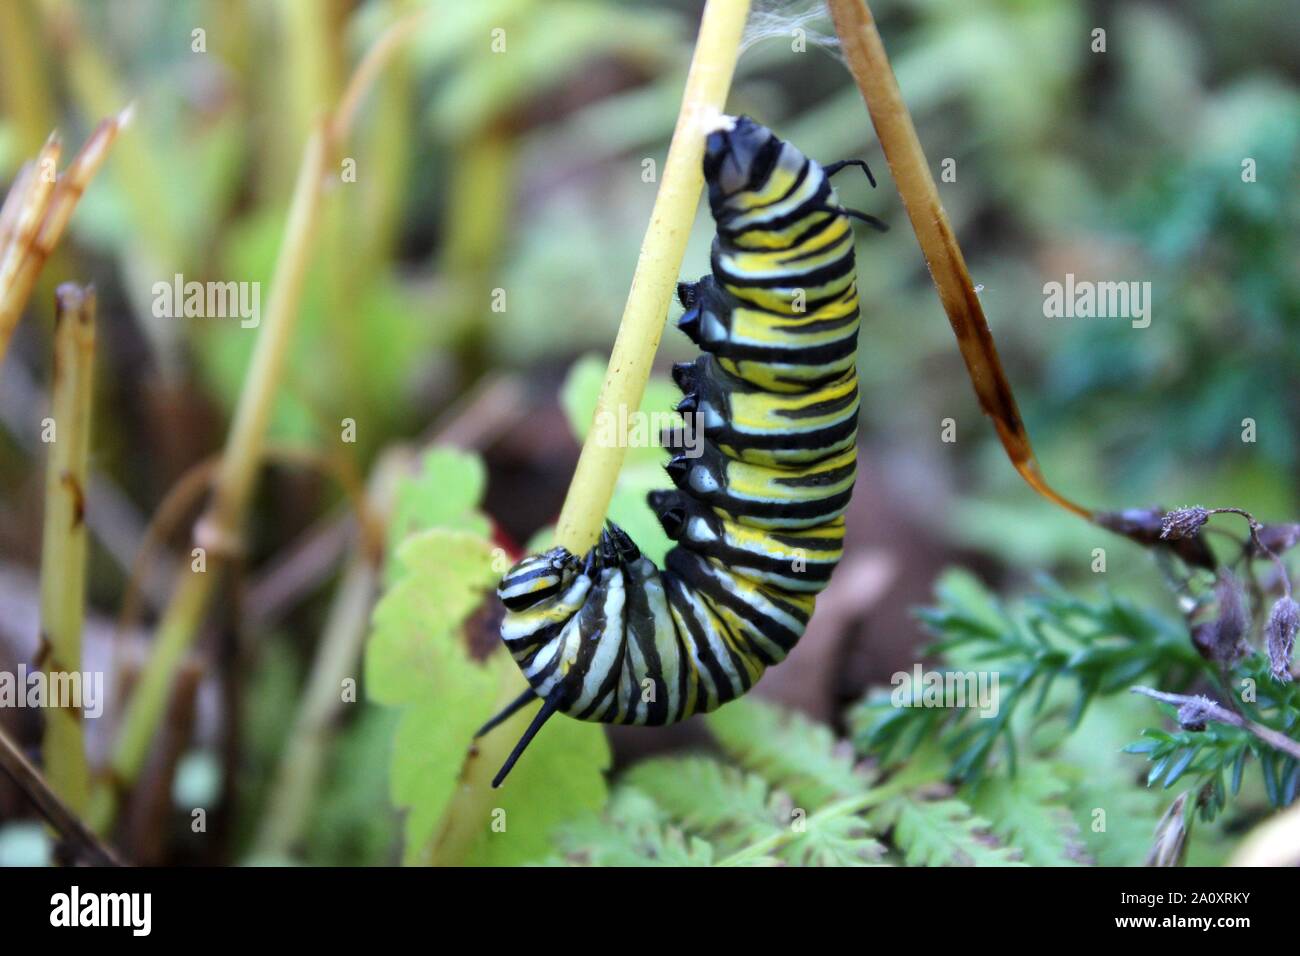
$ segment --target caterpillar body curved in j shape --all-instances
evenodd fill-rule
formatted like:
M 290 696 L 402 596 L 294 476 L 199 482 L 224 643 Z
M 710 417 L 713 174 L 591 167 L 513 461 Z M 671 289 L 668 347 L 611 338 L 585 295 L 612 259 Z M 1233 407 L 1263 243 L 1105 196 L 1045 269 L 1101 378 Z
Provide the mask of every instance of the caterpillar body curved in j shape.
M 859 399 L 855 366 L 859 318 L 851 215 L 878 224 L 876 219 L 840 206 L 829 177 L 855 160 L 823 167 L 748 118 L 740 116 L 731 127 L 708 135 L 703 170 L 717 233 L 712 249 L 712 274 L 677 288 L 685 312 L 677 324 L 704 352 L 694 362 L 675 365 L 672 376 L 685 395 L 678 409 L 703 427 L 702 453 L 690 458 L 677 446 L 666 468 L 677 490 L 651 492 L 647 499 L 674 545 L 660 570 L 612 523 L 585 557 L 560 547 L 519 561 L 497 587 L 506 611 L 500 634 L 531 688 L 478 731 L 483 734 L 537 697 L 544 703 L 492 784 L 498 786 L 544 722 L 557 711 L 582 720 L 659 726 L 714 709 L 748 691 L 767 668 L 783 660 L 803 633 L 842 553 L 845 511 L 854 483 Z

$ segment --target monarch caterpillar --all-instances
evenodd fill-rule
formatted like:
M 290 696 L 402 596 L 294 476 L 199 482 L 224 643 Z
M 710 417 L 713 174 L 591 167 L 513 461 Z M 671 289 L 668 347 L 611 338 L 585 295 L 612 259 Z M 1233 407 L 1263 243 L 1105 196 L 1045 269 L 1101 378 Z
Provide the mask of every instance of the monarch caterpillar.
M 661 726 L 714 708 L 745 693 L 768 667 L 782 661 L 800 637 L 842 553 L 844 517 L 855 478 L 858 393 L 855 362 L 859 321 L 851 215 L 880 226 L 875 218 L 841 207 L 829 178 L 847 165 L 867 166 L 858 159 L 822 166 L 745 116 L 707 139 L 703 169 L 717 232 L 711 255 L 712 274 L 677 287 L 684 313 L 677 324 L 704 352 L 695 361 L 674 366 L 673 378 L 685 395 L 677 411 L 695 416 L 705 432 L 701 455 L 689 459 L 678 444 L 666 468 L 677 490 L 651 492 L 648 501 L 674 546 L 660 571 L 612 522 L 584 558 L 561 547 L 522 559 L 502 577 L 497 593 L 507 609 L 500 635 L 531 687 L 477 732 L 484 734 L 537 697 L 543 705 L 492 783 L 498 787 L 543 724 L 557 711 L 582 720 Z

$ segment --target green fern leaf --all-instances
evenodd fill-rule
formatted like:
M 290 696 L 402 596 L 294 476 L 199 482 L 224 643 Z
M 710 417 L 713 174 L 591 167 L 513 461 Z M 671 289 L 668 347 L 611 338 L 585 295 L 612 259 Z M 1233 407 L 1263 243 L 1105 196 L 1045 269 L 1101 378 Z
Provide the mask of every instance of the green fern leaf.
M 686 830 L 709 837 L 721 849 L 732 853 L 758 840 L 782 832 L 770 802 L 770 791 L 763 779 L 705 757 L 691 757 L 679 759 L 653 759 L 633 767 L 625 776 L 624 780 L 650 797 Z
M 395 554 L 407 537 L 417 532 L 433 528 L 468 531 L 486 540 L 490 532 L 490 521 L 477 509 L 486 481 L 486 470 L 481 460 L 475 455 L 451 448 L 434 447 L 426 453 L 417 474 L 401 478 L 397 486 L 387 535 L 388 551 L 386 566 L 388 583 L 394 583 L 402 568 Z
M 999 844 L 991 835 L 989 822 L 975 814 L 968 804 L 958 798 L 927 800 L 901 797 L 890 800 L 870 815 L 873 823 L 881 829 L 892 827 L 892 840 L 908 865 L 938 866 L 977 865 L 996 866 L 1019 865 L 1018 852 Z
M 814 810 L 796 806 L 788 794 L 772 789 L 763 778 L 703 757 L 650 760 L 632 769 L 624 780 L 652 798 L 678 826 L 713 843 L 717 852 L 728 854 L 720 861 L 732 865 L 762 865 L 785 864 L 841 866 L 877 863 L 884 850 L 871 836 L 871 825 L 854 811 L 852 798 Z
M 714 712 L 707 717 L 710 729 L 728 755 L 745 767 L 757 773 L 807 806 L 818 806 L 832 799 L 860 792 L 870 786 L 871 780 L 866 774 L 855 771 L 851 745 L 838 743 L 829 728 L 800 715 L 761 701 L 744 698 Z
M 859 815 L 844 814 L 823 817 L 815 816 L 807 821 L 803 833 L 777 852 L 776 857 L 783 862 L 801 866 L 860 866 L 880 864 L 885 852 L 885 847 L 873 838 L 870 824 Z
M 632 787 L 621 787 L 612 797 L 604 815 L 583 817 L 565 824 L 556 833 L 556 844 L 560 855 L 549 862 L 555 864 L 589 866 L 710 866 L 714 861 L 714 847 L 698 836 L 684 834 L 682 830 L 666 822 L 667 817 L 651 798 Z
M 1031 865 L 1048 866 L 1078 865 L 1087 861 L 1079 831 L 1065 802 L 1071 788 L 1046 763 L 1032 762 L 1021 766 L 1015 776 L 988 776 L 962 790 L 962 795 L 975 811 L 991 821 L 993 833 L 1009 844 L 1022 849 L 1025 861 Z

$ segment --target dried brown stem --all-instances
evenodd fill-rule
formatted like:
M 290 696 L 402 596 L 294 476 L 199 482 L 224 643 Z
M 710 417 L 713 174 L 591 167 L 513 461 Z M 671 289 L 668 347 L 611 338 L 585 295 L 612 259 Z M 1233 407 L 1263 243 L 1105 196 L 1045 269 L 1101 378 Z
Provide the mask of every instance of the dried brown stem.
M 940 298 L 955 335 L 982 410 L 992 418 L 1006 453 L 1021 476 L 1039 495 L 1090 521 L 1094 514 L 1052 489 L 1041 471 L 960 248 L 941 204 L 936 186 L 871 13 L 864 0 L 826 0 L 847 63 L 860 90 Z
M 57 135 L 52 135 L 33 165 L 26 167 L 15 182 L 0 214 L 0 362 L 4 357 L 14 330 L 45 262 L 58 244 L 81 196 L 104 161 L 120 130 L 130 121 L 129 107 L 117 116 L 102 120 L 64 173 L 55 177 L 61 150 Z
M 87 859 L 98 865 L 121 866 L 121 862 L 113 850 L 96 836 L 82 820 L 51 789 L 38 770 L 28 761 L 14 741 L 0 727 L 0 767 L 27 796 L 51 825 L 73 847 L 81 850 Z

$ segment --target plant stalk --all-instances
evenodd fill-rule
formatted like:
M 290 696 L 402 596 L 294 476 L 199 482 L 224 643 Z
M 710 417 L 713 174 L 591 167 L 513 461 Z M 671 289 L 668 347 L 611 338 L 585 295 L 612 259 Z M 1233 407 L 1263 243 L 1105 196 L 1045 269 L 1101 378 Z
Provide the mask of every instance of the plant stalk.
M 57 289 L 51 414 L 54 431 L 47 462 L 40 584 L 41 590 L 42 664 L 51 678 L 50 687 L 68 687 L 73 675 L 81 674 L 86 568 L 85 492 L 87 483 L 95 350 L 95 298 L 93 290 L 66 284 Z M 43 746 L 43 761 L 49 784 L 74 813 L 84 814 L 90 796 L 80 702 L 53 700 L 47 712 Z
M 260 461 L 265 432 L 296 320 L 304 277 L 315 235 L 319 192 L 326 162 L 325 126 L 321 121 L 312 134 L 305 149 L 280 255 L 273 276 L 271 297 L 214 485 L 212 502 L 194 530 L 194 547 L 203 551 L 197 566 L 188 554 L 176 590 L 160 622 L 154 646 L 124 715 L 111 762 L 114 787 L 129 786 L 138 776 L 178 666 L 196 634 L 226 559 L 239 553 L 242 519 Z M 107 794 L 91 819 L 102 833 L 117 809 L 109 803 L 118 794 Z
M 1039 495 L 1090 521 L 1093 513 L 1053 490 L 1041 471 L 960 248 L 941 203 L 935 183 L 870 10 L 865 0 L 826 0 L 847 63 L 867 105 L 868 111 L 941 301 L 955 335 L 982 410 L 992 418 L 1006 453 L 1021 476 Z
M 722 116 L 749 8 L 749 0 L 707 0 L 659 190 L 643 242 L 625 308 L 595 412 L 639 408 L 703 189 L 702 162 L 706 136 Z M 587 436 L 557 526 L 557 541 L 575 553 L 583 553 L 597 541 L 625 454 L 622 441 L 605 447 L 595 437 L 601 430 L 592 428 Z M 479 811 L 493 792 L 489 783 L 515 738 L 508 725 L 473 745 L 462 767 L 458 788 L 443 815 L 439 830 L 427 852 L 427 861 L 433 865 L 457 863 L 477 836 L 472 821 L 482 819 Z M 497 703 L 503 704 L 517 696 L 523 683 L 513 665 L 507 665 Z M 511 720 L 518 732 L 531 714 L 522 711 Z
M 702 163 L 706 136 L 722 116 L 739 52 L 750 0 L 707 0 L 676 126 L 671 140 L 651 218 L 644 237 L 625 308 L 594 414 L 597 418 L 607 412 L 620 422 L 619 408 L 634 410 L 640 406 L 700 199 L 703 184 Z M 587 435 L 557 526 L 556 541 L 574 553 L 582 553 L 596 544 L 626 452 L 624 440 L 607 445 L 597 441 L 603 430 L 594 428 Z

